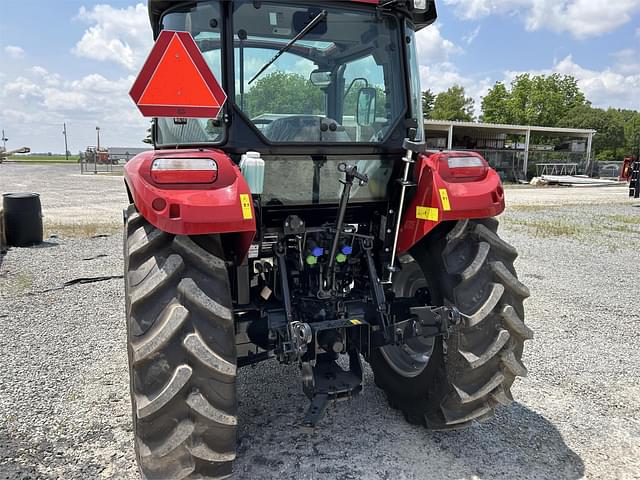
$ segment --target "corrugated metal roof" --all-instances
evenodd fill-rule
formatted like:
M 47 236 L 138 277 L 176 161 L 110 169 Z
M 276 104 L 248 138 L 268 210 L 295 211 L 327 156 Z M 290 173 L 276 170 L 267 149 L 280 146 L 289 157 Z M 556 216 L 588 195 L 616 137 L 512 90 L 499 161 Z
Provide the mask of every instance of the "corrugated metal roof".
M 586 137 L 598 131 L 591 129 L 581 129 L 554 127 L 532 126 L 485 123 L 473 122 L 451 121 L 424 119 L 425 128 L 429 129 L 429 127 L 434 130 L 448 130 L 450 126 L 464 128 L 478 129 L 499 130 L 505 133 L 525 133 L 528 131 L 545 133 L 572 134 L 581 137 Z

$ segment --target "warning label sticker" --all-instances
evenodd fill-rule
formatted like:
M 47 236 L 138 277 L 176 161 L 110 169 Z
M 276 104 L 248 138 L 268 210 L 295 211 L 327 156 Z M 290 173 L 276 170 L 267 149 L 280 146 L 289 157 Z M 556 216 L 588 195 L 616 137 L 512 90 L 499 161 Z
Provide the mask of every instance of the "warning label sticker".
M 445 189 L 439 189 L 440 196 L 442 204 L 442 207 L 444 211 L 449 211 L 452 209 L 451 208 L 448 195 L 448 191 Z
M 436 222 L 440 221 L 439 220 L 439 211 L 437 208 L 418 206 L 416 212 L 416 218 L 418 219 Z
M 240 194 L 240 198 L 242 209 L 243 219 L 248 220 L 253 219 L 252 212 L 251 199 L 250 195 L 246 194 Z

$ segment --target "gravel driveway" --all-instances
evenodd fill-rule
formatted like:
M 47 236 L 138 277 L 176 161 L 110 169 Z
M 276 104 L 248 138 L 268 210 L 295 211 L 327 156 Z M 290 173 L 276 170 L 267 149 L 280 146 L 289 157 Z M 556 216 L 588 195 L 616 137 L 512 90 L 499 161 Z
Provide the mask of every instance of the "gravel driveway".
M 528 324 L 536 331 L 536 339 L 526 345 L 525 360 L 530 376 L 517 381 L 512 390 L 517 402 L 498 411 L 494 419 L 459 432 L 433 433 L 407 424 L 398 412 L 389 408 L 366 369 L 364 393 L 352 401 L 330 408 L 314 435 L 304 434 L 299 426 L 307 405 L 296 368 L 266 363 L 240 370 L 240 439 L 236 478 L 294 479 L 515 479 L 640 478 L 640 304 L 638 267 L 640 263 L 640 212 L 616 189 L 507 189 L 510 207 L 503 217 L 503 235 L 522 252 L 516 266 L 533 295 L 526 303 Z M 39 248 L 9 250 L 0 263 L 0 479 L 137 479 L 132 445 L 126 357 L 122 279 L 118 278 L 44 292 L 74 278 L 119 275 L 123 272 L 120 235 L 85 239 L 53 238 Z M 57 220 L 65 221 L 64 202 L 74 209 L 95 194 L 117 222 L 122 196 L 120 179 L 95 178 L 67 198 L 60 194 L 59 183 L 30 177 L 24 188 L 41 192 L 46 215 L 59 209 Z M 11 191 L 20 165 L 0 165 L 0 191 Z M 554 206 L 542 207 L 547 197 Z M 61 177 L 72 174 L 60 169 Z

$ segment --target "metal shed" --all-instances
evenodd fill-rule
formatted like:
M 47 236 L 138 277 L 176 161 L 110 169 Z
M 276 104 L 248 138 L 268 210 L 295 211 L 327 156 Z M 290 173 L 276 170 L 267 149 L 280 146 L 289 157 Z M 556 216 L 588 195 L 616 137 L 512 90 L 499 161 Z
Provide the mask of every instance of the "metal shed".
M 595 130 L 551 127 L 465 122 L 434 120 L 424 120 L 425 135 L 429 146 L 435 148 L 477 151 L 485 156 L 490 163 L 507 177 L 518 180 L 527 178 L 531 162 L 549 168 L 564 165 L 588 173 L 592 160 L 592 143 Z M 532 145 L 531 139 L 538 136 L 565 140 L 563 149 L 564 155 L 558 154 L 558 146 Z M 582 148 L 580 140 L 585 144 Z M 513 137 L 520 140 L 512 141 Z

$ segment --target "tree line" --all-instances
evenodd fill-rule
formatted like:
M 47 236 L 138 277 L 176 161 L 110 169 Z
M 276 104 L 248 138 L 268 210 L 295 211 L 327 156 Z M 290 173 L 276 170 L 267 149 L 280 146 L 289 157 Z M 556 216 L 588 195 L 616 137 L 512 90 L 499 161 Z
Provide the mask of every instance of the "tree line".
M 597 130 L 593 143 L 597 159 L 602 160 L 620 159 L 625 156 L 638 153 L 640 146 L 640 112 L 631 109 L 595 108 L 580 89 L 575 78 L 567 75 L 537 75 L 523 74 L 514 78 L 510 85 L 498 81 L 482 99 L 479 121 L 490 123 L 533 125 L 539 126 L 593 129 Z M 437 120 L 464 121 L 474 121 L 475 102 L 471 97 L 467 97 L 463 87 L 456 85 L 436 95 L 430 89 L 422 93 L 423 107 L 425 118 Z

